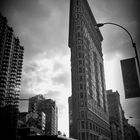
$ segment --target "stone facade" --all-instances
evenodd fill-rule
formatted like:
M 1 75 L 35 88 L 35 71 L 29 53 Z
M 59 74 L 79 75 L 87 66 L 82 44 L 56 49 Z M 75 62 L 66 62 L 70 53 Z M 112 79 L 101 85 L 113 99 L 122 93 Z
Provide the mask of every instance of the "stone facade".
M 109 117 L 111 128 L 111 130 L 112 140 L 124 140 L 124 136 L 123 121 L 123 112 L 122 107 L 120 103 L 120 96 L 118 92 L 116 92 L 118 91 L 114 92 L 111 90 L 107 90 L 107 97 L 108 103 Z M 116 129 L 116 131 L 114 131 L 114 126 Z
M 48 135 L 57 135 L 58 127 L 58 110 L 56 104 L 56 102 L 51 99 L 45 99 L 42 95 L 38 95 L 36 96 L 35 96 L 29 99 L 29 112 L 44 112 L 46 116 L 45 119 L 46 117 L 45 130 L 45 134 Z
M 80 140 L 87 140 L 102 139 L 106 140 L 110 139 L 110 130 L 108 114 L 107 100 L 106 96 L 105 81 L 104 75 L 103 56 L 102 52 L 101 43 L 103 39 L 101 34 L 99 30 L 94 27 L 96 23 L 95 19 L 88 4 L 87 0 L 70 0 L 70 15 L 69 42 L 69 46 L 71 50 L 71 61 L 72 83 L 72 120 L 70 133 L 70 137 L 76 138 Z

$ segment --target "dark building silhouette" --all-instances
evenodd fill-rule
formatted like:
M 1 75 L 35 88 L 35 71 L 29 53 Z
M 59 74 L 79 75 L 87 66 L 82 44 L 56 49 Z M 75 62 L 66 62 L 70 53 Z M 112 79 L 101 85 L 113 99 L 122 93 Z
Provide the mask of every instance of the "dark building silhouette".
M 39 95 L 35 96 L 29 99 L 29 112 L 44 112 L 46 115 L 46 122 L 45 131 L 45 135 L 57 135 L 58 127 L 58 112 L 57 107 L 55 101 L 54 101 L 51 99 L 45 99 L 42 95 Z
M 6 132 L 11 138 L 12 140 L 12 136 L 15 137 L 16 133 L 17 122 L 18 112 L 18 105 L 20 89 L 21 78 L 22 70 L 23 57 L 24 47 L 20 45 L 20 42 L 18 38 L 16 36 L 15 38 L 14 32 L 12 28 L 8 26 L 7 21 L 7 19 L 0 14 L 0 115 L 0 124 L 4 124 L 2 123 L 5 122 L 4 125 L 0 125 L 0 128 L 1 132 Z
M 46 120 L 45 120 L 46 118 L 45 113 L 41 112 L 42 113 L 31 112 L 27 113 L 29 112 L 21 112 L 19 113 L 18 122 L 17 136 L 19 139 L 23 139 L 21 138 L 27 136 L 44 135 L 45 133 L 45 124 Z
M 138 130 L 133 126 L 131 126 L 128 122 L 128 118 L 127 120 L 124 116 L 123 120 L 124 118 L 123 122 L 124 128 L 124 140 L 140 140 L 140 136 Z
M 112 90 L 108 90 L 106 91 L 107 93 L 108 106 L 109 114 L 110 125 L 111 131 L 111 136 L 112 140 L 124 140 L 124 136 L 123 121 L 123 112 L 122 107 L 120 103 L 120 96 L 118 92 L 116 91 L 117 92 L 113 92 Z
M 92 140 L 101 138 L 106 140 L 110 140 L 110 131 L 108 111 L 106 94 L 105 83 L 104 73 L 103 58 L 101 43 L 103 39 L 101 34 L 99 30 L 94 27 L 96 21 L 94 17 L 88 4 L 87 0 L 70 0 L 70 13 L 69 36 L 69 46 L 71 50 L 71 62 L 72 84 L 72 121 L 70 125 L 71 126 L 70 133 L 70 137 L 72 137 L 81 140 Z
M 38 136 L 30 136 L 22 137 L 21 140 L 76 140 L 78 139 L 68 138 L 63 136 L 57 135 L 53 135 L 49 136 L 45 135 L 42 135 Z

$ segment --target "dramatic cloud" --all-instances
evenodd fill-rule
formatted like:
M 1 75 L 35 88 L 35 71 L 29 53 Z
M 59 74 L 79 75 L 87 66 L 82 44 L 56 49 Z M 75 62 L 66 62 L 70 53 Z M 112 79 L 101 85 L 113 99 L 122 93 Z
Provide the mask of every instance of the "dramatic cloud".
M 96 18 L 98 22 L 112 22 L 117 23 L 121 25 L 127 29 L 131 34 L 134 40 L 137 44 L 138 47 L 140 43 L 139 41 L 140 21 L 139 8 L 140 10 L 140 1 L 138 0 L 94 0 L 89 0 L 90 4 L 91 2 L 92 9 Z M 118 52 L 118 53 L 122 53 L 124 56 L 128 56 L 132 55 L 133 57 L 133 50 L 129 36 L 121 29 L 112 25 L 105 25 L 105 27 L 100 28 L 104 38 L 103 45 L 103 50 L 105 54 L 109 55 L 114 53 L 114 54 Z
M 64 54 L 68 53 L 67 48 L 67 41 L 68 31 L 67 27 L 68 21 L 68 2 L 64 0 L 60 0 L 60 2 L 58 2 L 51 0 L 43 1 L 45 0 L 39 0 L 41 1 L 35 0 L 24 0 L 26 1 L 16 0 L 11 1 L 9 0 L 3 0 L 5 1 L 1 1 L 1 7 L 2 11 L 7 18 L 8 16 L 8 21 L 10 21 L 10 26 L 14 27 L 14 30 L 21 40 L 21 45 L 22 43 L 25 47 L 25 59 L 29 59 L 38 54 L 45 51 L 47 53 L 47 57 L 52 57 L 57 54 L 55 52 L 59 53 Z
M 63 73 L 59 75 L 58 76 L 53 78 L 52 81 L 53 79 L 54 84 L 62 84 L 66 86 L 69 86 L 70 81 L 69 83 L 70 79 L 69 73 Z

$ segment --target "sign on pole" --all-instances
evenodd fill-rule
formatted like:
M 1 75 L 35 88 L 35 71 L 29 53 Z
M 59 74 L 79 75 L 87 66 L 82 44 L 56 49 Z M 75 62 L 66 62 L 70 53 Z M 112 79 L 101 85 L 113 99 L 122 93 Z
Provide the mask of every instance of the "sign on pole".
M 130 58 L 128 59 L 122 60 L 120 61 L 121 63 L 122 74 L 124 86 L 125 96 L 126 100 L 128 98 L 131 98 L 140 97 L 140 80 L 138 70 L 137 64 L 135 58 Z

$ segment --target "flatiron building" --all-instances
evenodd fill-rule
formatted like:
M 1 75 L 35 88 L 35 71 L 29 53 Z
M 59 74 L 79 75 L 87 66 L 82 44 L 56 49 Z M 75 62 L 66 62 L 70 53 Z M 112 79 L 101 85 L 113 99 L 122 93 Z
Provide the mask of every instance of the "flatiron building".
M 69 99 L 70 113 L 70 136 L 79 140 L 96 140 L 100 139 L 109 140 L 110 138 L 110 132 L 109 119 L 107 103 L 104 72 L 103 57 L 101 45 L 103 38 L 99 30 L 94 27 L 96 21 L 94 17 L 90 8 L 87 0 L 70 0 L 70 8 L 69 31 L 69 47 L 71 51 L 71 58 L 72 94 L 71 99 Z

